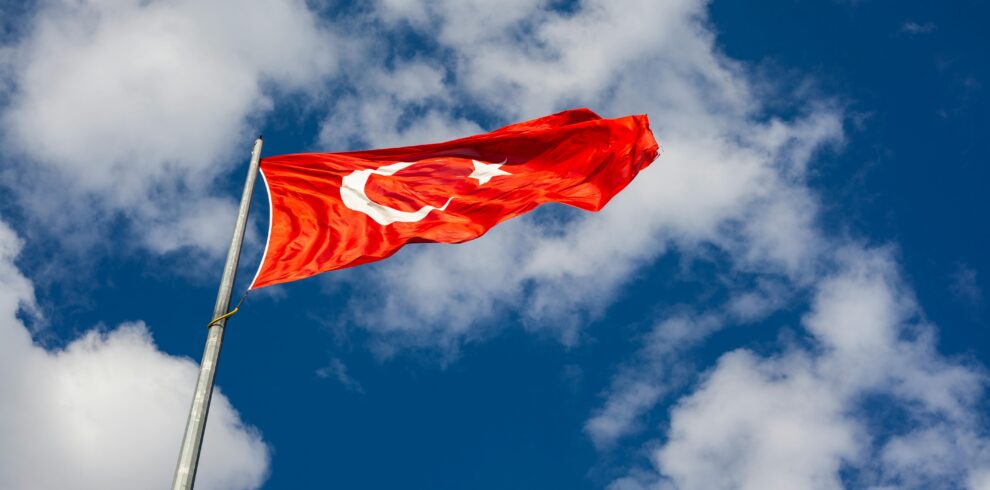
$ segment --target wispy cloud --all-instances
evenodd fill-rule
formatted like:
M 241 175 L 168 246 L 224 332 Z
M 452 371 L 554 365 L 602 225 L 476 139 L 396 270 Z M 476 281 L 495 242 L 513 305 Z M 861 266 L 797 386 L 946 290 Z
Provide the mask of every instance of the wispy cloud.
M 670 400 L 671 393 L 676 393 L 697 382 L 697 376 L 702 368 L 692 358 L 694 349 L 702 345 L 714 333 L 724 328 L 757 322 L 778 309 L 795 295 L 789 291 L 786 281 L 764 279 L 755 280 L 755 287 L 730 287 L 731 293 L 723 304 L 698 312 L 697 307 L 684 305 L 665 315 L 642 340 L 639 350 L 624 363 L 613 376 L 609 387 L 603 392 L 604 400 L 587 421 L 584 428 L 596 446 L 602 450 L 611 450 L 625 437 L 643 431 L 641 421 L 644 415 Z
M 695 317 L 687 314 L 678 314 L 666 319 L 654 327 L 635 356 L 626 363 L 613 378 L 604 403 L 585 424 L 585 430 L 598 449 L 611 449 L 624 437 L 642 429 L 639 422 L 643 414 L 658 405 L 673 390 L 682 388 L 690 382 L 695 366 L 685 357 L 685 352 L 699 343 L 724 324 L 724 319 L 712 314 Z
M 934 23 L 930 22 L 919 23 L 914 21 L 906 21 L 901 26 L 900 32 L 912 35 L 928 34 L 933 32 L 938 28 Z
M 328 365 L 317 369 L 314 373 L 321 378 L 331 378 L 335 380 L 347 389 L 364 394 L 364 389 L 362 385 L 350 375 L 346 366 L 340 359 L 332 358 Z
M 964 302 L 972 306 L 980 306 L 983 301 L 983 291 L 979 284 L 976 270 L 964 263 L 958 263 L 950 278 L 950 287 L 952 292 L 960 299 Z

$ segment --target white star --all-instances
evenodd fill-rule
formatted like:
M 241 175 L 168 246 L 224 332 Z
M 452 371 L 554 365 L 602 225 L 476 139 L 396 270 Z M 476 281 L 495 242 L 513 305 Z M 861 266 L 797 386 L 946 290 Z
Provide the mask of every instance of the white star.
M 500 169 L 500 168 L 505 162 L 494 164 L 483 163 L 476 160 L 472 160 L 474 167 L 474 171 L 468 177 L 478 180 L 480 186 L 481 185 L 485 184 L 493 177 L 505 175 L 511 175 L 510 173 Z

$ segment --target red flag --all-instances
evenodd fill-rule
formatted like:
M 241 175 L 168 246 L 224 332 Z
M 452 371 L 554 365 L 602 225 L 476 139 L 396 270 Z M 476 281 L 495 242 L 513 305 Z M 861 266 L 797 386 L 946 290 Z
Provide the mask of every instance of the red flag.
M 658 148 L 645 115 L 605 120 L 587 109 L 576 109 L 513 125 L 488 133 L 437 144 L 354 152 L 295 154 L 264 158 L 260 168 L 269 193 L 271 214 L 267 247 L 251 289 L 308 277 L 315 274 L 384 259 L 409 242 L 459 243 L 479 237 L 496 224 L 529 211 L 545 202 L 558 202 L 596 212 L 657 157 Z

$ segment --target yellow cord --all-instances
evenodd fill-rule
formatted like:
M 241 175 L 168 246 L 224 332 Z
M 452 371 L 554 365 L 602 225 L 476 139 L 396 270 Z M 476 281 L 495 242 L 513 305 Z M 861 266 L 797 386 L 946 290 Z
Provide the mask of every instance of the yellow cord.
M 212 320 L 207 326 L 207 329 L 211 327 L 215 324 L 233 315 L 239 311 L 239 308 L 243 303 L 251 290 L 247 290 L 244 294 L 239 301 L 233 310 Z
M 219 322 L 233 315 L 238 312 L 239 308 L 235 307 L 233 310 L 212 320 L 208 325 L 207 328 L 211 327 L 218 322 Z

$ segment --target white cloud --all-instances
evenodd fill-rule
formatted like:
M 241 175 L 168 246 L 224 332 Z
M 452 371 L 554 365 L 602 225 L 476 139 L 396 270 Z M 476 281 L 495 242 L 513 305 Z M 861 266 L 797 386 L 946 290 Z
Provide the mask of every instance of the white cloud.
M 978 307 L 982 305 L 983 292 L 980 286 L 976 270 L 963 263 L 957 263 L 954 271 L 951 275 L 951 279 L 950 290 L 959 298 L 971 306 Z
M 634 473 L 614 485 L 663 481 L 679 489 L 833 489 L 851 485 L 858 488 L 963 488 L 976 488 L 990 466 L 990 442 L 983 430 L 979 405 L 987 379 L 984 370 L 946 359 L 935 350 L 933 327 L 921 322 L 919 309 L 898 275 L 888 250 L 869 250 L 851 247 L 838 251 L 838 270 L 818 282 L 812 307 L 802 323 L 814 337 L 811 347 L 789 346 L 781 356 L 761 357 L 744 348 L 725 354 L 697 390 L 674 406 L 663 446 L 654 453 L 655 474 Z M 891 414 L 878 421 L 870 419 L 873 411 Z
M 970 475 L 968 483 L 968 487 L 973 490 L 990 490 L 990 469 L 985 470 L 979 470 Z
M 483 131 L 476 123 L 449 114 L 451 100 L 450 87 L 445 85 L 446 70 L 439 64 L 414 60 L 400 63 L 394 68 L 361 67 L 362 77 L 355 87 L 355 93 L 340 98 L 321 128 L 320 141 L 325 148 L 339 149 L 402 146 L 453 139 Z
M 901 27 L 901 32 L 911 35 L 927 34 L 936 31 L 936 26 L 934 23 L 930 22 L 919 23 L 914 21 L 905 21 Z
M 798 356 L 762 363 L 746 350 L 725 355 L 703 388 L 675 408 L 667 445 L 657 455 L 662 471 L 682 489 L 836 489 L 841 488 L 839 470 L 843 461 L 856 456 L 858 431 L 855 422 L 841 416 L 843 406 L 830 391 L 831 387 L 813 375 L 805 358 Z
M 30 332 L 18 315 L 19 311 L 33 312 L 34 298 L 32 283 L 13 265 L 21 247 L 20 239 L 0 220 L 0 393 L 0 488 L 65 489 L 103 488 L 108 489 L 158 488 L 169 485 L 198 369 L 192 360 L 165 355 L 156 348 L 143 322 L 126 323 L 108 332 L 91 331 L 59 350 L 48 350 L 33 343 Z M 260 487 L 268 473 L 269 450 L 256 430 L 242 422 L 227 398 L 217 391 L 213 399 L 205 440 L 197 489 L 244 489 Z
M 585 424 L 585 430 L 599 449 L 611 448 L 619 439 L 641 429 L 638 420 L 645 412 L 651 409 L 671 390 L 688 382 L 686 374 L 691 364 L 683 357 L 683 351 L 695 345 L 714 331 L 722 327 L 724 320 L 717 315 L 708 315 L 697 318 L 682 314 L 673 316 L 658 324 L 644 340 L 642 349 L 614 377 L 605 402 Z
M 607 116 L 647 112 L 665 153 L 600 214 L 542 212 L 501 225 L 483 239 L 459 246 L 411 247 L 384 264 L 342 275 L 363 287 L 351 306 L 356 321 L 377 333 L 383 354 L 405 346 L 432 346 L 455 352 L 460 343 L 485 337 L 497 327 L 490 321 L 505 309 L 516 312 L 527 329 L 552 331 L 568 344 L 580 339 L 580 326 L 608 306 L 638 270 L 674 248 L 690 260 L 705 260 L 713 248 L 727 264 L 729 300 L 710 313 L 679 313 L 658 323 L 634 358 L 617 373 L 584 430 L 603 451 L 642 428 L 641 416 L 695 379 L 684 354 L 718 328 L 760 320 L 803 293 L 814 292 L 814 305 L 802 322 L 812 345 L 785 345 L 784 354 L 766 358 L 744 348 L 725 355 L 693 392 L 676 406 L 652 471 L 634 468 L 612 488 L 844 488 L 851 477 L 855 486 L 923 487 L 936 479 L 976 488 L 987 480 L 987 445 L 975 408 L 985 382 L 981 370 L 938 355 L 932 326 L 924 324 L 908 288 L 899 278 L 889 250 L 866 250 L 844 237 L 828 237 L 818 223 L 819 198 L 806 184 L 808 166 L 822 146 L 843 142 L 842 113 L 826 101 L 804 98 L 793 103 L 806 111 L 790 119 L 769 118 L 763 109 L 780 91 L 719 52 L 706 18 L 707 1 L 582 1 L 572 12 L 553 11 L 546 2 L 520 0 L 510 8 L 481 2 L 382 1 L 376 12 L 387 28 L 411 28 L 440 45 L 438 59 L 404 60 L 421 68 L 415 84 L 375 84 L 346 103 L 366 143 L 412 143 L 419 125 L 439 133 L 421 143 L 469 129 L 457 108 L 480 108 L 505 123 L 574 106 L 589 106 Z M 906 414 L 897 428 L 870 419 L 871 402 Z M 412 72 L 398 65 L 369 78 L 407 77 Z
M 613 376 L 609 387 L 603 392 L 604 400 L 585 424 L 585 431 L 600 450 L 611 450 L 622 438 L 642 431 L 641 417 L 669 398 L 670 393 L 682 389 L 696 381 L 699 367 L 692 359 L 692 349 L 699 346 L 712 334 L 724 328 L 761 321 L 794 296 L 786 291 L 790 284 L 785 281 L 761 278 L 748 288 L 732 284 L 725 285 L 733 290 L 727 302 L 700 315 L 694 312 L 698 307 L 679 307 L 674 313 L 666 314 L 642 340 L 642 346 Z
M 364 392 L 363 385 L 351 376 L 345 364 L 339 358 L 332 358 L 328 365 L 320 368 L 315 371 L 316 375 L 321 378 L 333 378 L 345 388 L 363 394 Z
M 601 449 L 640 429 L 639 418 L 690 376 L 675 370 L 682 353 L 724 325 L 762 319 L 790 298 L 793 290 L 816 291 L 815 305 L 802 323 L 813 338 L 813 347 L 791 346 L 777 358 L 740 350 L 724 355 L 698 388 L 674 409 L 666 441 L 654 456 L 655 470 L 634 469 L 612 488 L 838 488 L 844 468 L 860 470 L 863 485 L 906 486 L 936 478 L 980 489 L 990 485 L 989 453 L 972 407 L 985 385 L 982 373 L 937 355 L 932 327 L 924 324 L 888 253 L 832 243 L 817 226 L 818 199 L 805 182 L 807 167 L 820 147 L 843 141 L 842 113 L 821 100 L 795 101 L 807 110 L 787 120 L 766 117 L 763 81 L 718 52 L 703 0 L 588 0 L 569 13 L 550 10 L 546 1 L 489 2 L 386 0 L 378 3 L 366 31 L 347 41 L 330 37 L 301 2 L 143 1 L 46 2 L 24 40 L 0 52 L 8 101 L 2 120 L 5 143 L 36 164 L 7 183 L 23 184 L 22 203 L 49 225 L 85 233 L 92 215 L 129 217 L 150 250 L 163 253 L 188 245 L 218 251 L 226 239 L 234 204 L 210 196 L 217 177 L 244 158 L 254 115 L 269 111 L 273 95 L 288 89 L 316 93 L 340 57 L 358 69 L 321 130 L 321 143 L 334 148 L 422 143 L 482 131 L 466 114 L 481 112 L 506 123 L 574 106 L 588 106 L 608 116 L 648 112 L 665 154 L 600 214 L 546 211 L 501 225 L 481 240 L 458 246 L 410 247 L 388 262 L 334 277 L 349 277 L 364 287 L 350 306 L 354 320 L 376 333 L 381 353 L 408 346 L 429 346 L 455 352 L 461 343 L 485 337 L 497 327 L 490 322 L 506 309 L 517 311 L 525 328 L 557 335 L 565 344 L 579 341 L 583 323 L 601 313 L 640 270 L 674 248 L 690 260 L 705 260 L 712 249 L 726 256 L 731 273 L 755 277 L 756 287 L 742 290 L 730 281 L 731 297 L 719 312 L 674 316 L 659 323 L 633 361 L 617 375 L 585 429 Z M 0 308 L 2 387 L 0 430 L 0 483 L 24 481 L 39 465 L 80 469 L 74 474 L 49 472 L 38 486 L 71 486 L 80 472 L 94 478 L 83 485 L 103 487 L 110 476 L 132 488 L 155 486 L 168 478 L 181 425 L 195 364 L 158 353 L 143 325 L 126 325 L 108 334 L 91 333 L 54 353 L 35 346 L 16 312 L 32 302 L 31 284 L 10 263 L 17 250 L 9 230 L 0 226 Z M 244 427 L 221 395 L 213 408 L 208 444 L 202 484 L 238 488 L 260 485 L 268 464 L 261 437 Z M 412 28 L 438 45 L 436 56 L 420 52 L 407 58 L 375 51 L 377 29 Z M 871 426 L 862 403 L 875 394 L 905 413 L 909 423 L 893 433 Z M 135 473 L 91 466 L 93 440 L 129 450 L 116 456 Z M 352 381 L 341 363 L 332 363 L 322 374 Z M 137 445 L 127 437 L 175 425 Z M 121 370 L 120 359 L 133 359 L 138 369 Z M 27 379 L 45 388 L 26 390 Z
M 273 95 L 287 91 L 319 91 L 319 84 L 335 67 L 337 44 L 302 1 L 253 0 L 249 2 L 176 0 L 149 2 L 134 0 L 110 1 L 43 1 L 32 17 L 24 36 L 5 48 L 8 60 L 1 75 L 11 87 L 0 122 L 8 158 L 4 165 L 16 165 L 18 172 L 5 183 L 20 193 L 21 203 L 36 217 L 61 230 L 71 229 L 77 241 L 97 222 L 118 216 L 128 217 L 143 245 L 156 252 L 165 252 L 192 245 L 212 252 L 222 252 L 233 214 L 231 200 L 212 198 L 219 176 L 246 163 L 254 135 L 248 131 L 271 109 Z
M 422 35 L 434 35 L 440 49 L 437 61 L 421 55 L 396 69 L 368 76 L 372 81 L 421 72 L 416 83 L 370 84 L 372 96 L 347 100 L 352 125 L 330 122 L 326 127 L 358 127 L 370 143 L 425 142 L 467 132 L 471 125 L 458 116 L 458 107 L 482 107 L 501 118 L 520 119 L 584 104 L 609 116 L 647 112 L 665 153 L 600 214 L 568 213 L 565 220 L 548 211 L 501 225 L 481 240 L 457 246 L 410 247 L 383 265 L 356 273 L 363 286 L 374 290 L 352 304 L 356 319 L 395 346 L 432 344 L 454 349 L 458 343 L 486 335 L 491 318 L 511 305 L 529 329 L 550 331 L 569 344 L 580 338 L 579 324 L 601 312 L 635 273 L 674 246 L 692 256 L 700 243 L 713 244 L 733 255 L 735 267 L 788 275 L 796 280 L 809 273 L 822 241 L 815 223 L 818 203 L 803 184 L 806 164 L 818 147 L 842 140 L 841 116 L 819 101 L 809 101 L 807 114 L 788 121 L 759 117 L 760 105 L 742 68 L 720 55 L 705 24 L 705 1 L 640 2 L 582 2 L 574 12 L 554 12 L 543 2 L 517 2 L 513 8 L 482 2 L 418 3 L 385 1 L 376 12 L 390 26 L 404 20 Z M 438 110 L 416 112 L 425 102 Z M 406 113 L 426 115 L 402 118 Z

